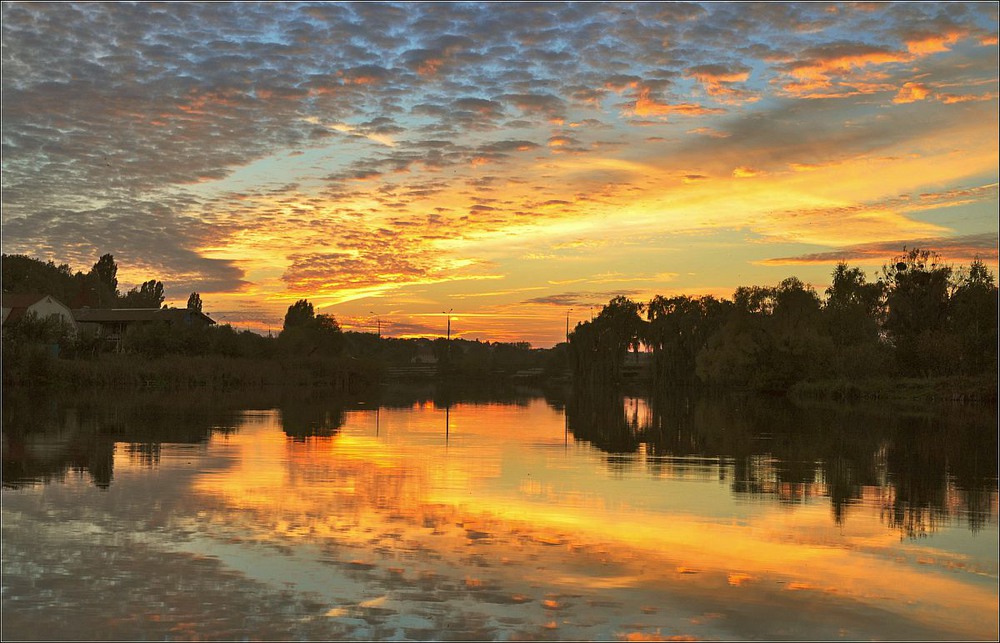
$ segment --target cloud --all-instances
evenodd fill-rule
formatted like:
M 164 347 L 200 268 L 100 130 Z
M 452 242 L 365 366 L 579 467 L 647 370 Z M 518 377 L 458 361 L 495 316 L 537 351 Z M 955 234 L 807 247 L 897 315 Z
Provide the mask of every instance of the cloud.
M 791 265 L 834 264 L 844 261 L 866 263 L 888 263 L 892 258 L 902 253 L 904 248 L 918 248 L 933 251 L 941 255 L 946 262 L 968 263 L 977 258 L 996 265 L 998 260 L 998 235 L 993 232 L 953 237 L 938 237 L 911 239 L 900 239 L 853 245 L 831 251 L 768 259 L 758 262 L 764 265 Z
M 634 102 L 630 103 L 629 113 L 641 117 L 666 117 L 672 114 L 678 114 L 690 117 L 725 113 L 724 109 L 707 107 L 693 103 L 677 103 L 673 104 L 659 101 L 651 96 L 651 88 L 647 86 L 640 86 L 637 90 Z
M 677 224 L 670 206 L 685 195 L 706 195 L 716 180 L 742 192 L 699 203 L 699 213 L 725 207 L 783 179 L 794 195 L 825 190 L 804 182 L 859 167 L 904 167 L 911 151 L 943 158 L 945 145 L 962 145 L 938 191 L 943 194 L 995 173 L 995 158 L 985 169 L 968 140 L 991 141 L 996 99 L 995 15 L 962 5 L 882 4 L 873 7 L 750 3 L 411 4 L 249 4 L 3 3 L 2 8 L 4 118 L 2 219 L 4 249 L 87 266 L 103 251 L 113 251 L 136 281 L 151 274 L 193 290 L 228 289 L 269 297 L 316 288 L 347 293 L 399 289 L 453 276 L 483 276 L 486 257 L 528 253 L 520 238 L 564 239 L 603 233 L 610 212 L 620 221 Z M 874 210 L 829 208 L 775 204 L 774 217 L 758 213 L 747 225 L 781 239 L 793 214 L 820 226 L 843 215 L 870 233 L 886 209 L 846 193 L 837 204 L 864 202 Z M 910 203 L 885 206 L 909 213 L 934 201 L 911 195 Z M 754 181 L 730 181 L 734 168 L 747 168 Z M 941 232 L 932 221 L 919 235 L 929 237 Z M 985 197 L 955 194 L 940 203 Z
M 619 291 L 579 291 L 559 293 L 525 300 L 520 303 L 567 307 L 580 306 L 578 307 L 600 306 L 617 296 L 633 297 L 643 292 L 636 290 L 621 290 Z

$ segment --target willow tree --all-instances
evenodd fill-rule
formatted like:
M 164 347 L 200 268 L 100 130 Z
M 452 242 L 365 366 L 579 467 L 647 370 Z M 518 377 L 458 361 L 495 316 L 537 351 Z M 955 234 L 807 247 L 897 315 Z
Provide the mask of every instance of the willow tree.
M 594 320 L 578 324 L 569 339 L 571 363 L 576 381 L 590 387 L 614 386 L 622 381 L 622 370 L 628 350 L 637 350 L 646 333 L 646 325 L 641 316 L 644 306 L 619 295 L 611 300 Z
M 684 382 L 694 380 L 697 354 L 705 345 L 709 337 L 721 324 L 728 309 L 727 304 L 710 296 L 696 298 L 685 296 L 666 298 L 658 295 L 651 300 L 646 308 L 648 323 L 644 340 L 653 350 L 654 377 L 661 382 Z

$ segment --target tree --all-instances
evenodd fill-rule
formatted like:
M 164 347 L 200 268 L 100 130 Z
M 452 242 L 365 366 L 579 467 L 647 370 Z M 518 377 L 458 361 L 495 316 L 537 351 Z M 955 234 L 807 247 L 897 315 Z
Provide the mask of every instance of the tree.
M 126 294 L 120 298 L 120 305 L 125 308 L 160 308 L 165 298 L 164 293 L 164 287 L 161 281 L 154 280 L 150 280 L 142 283 L 138 288 L 132 288 Z
M 112 254 L 108 253 L 99 258 L 81 284 L 81 295 L 90 304 L 102 307 L 114 307 L 118 302 L 120 295 L 117 289 L 118 285 L 117 275 L 118 267 Z
M 279 336 L 279 340 L 285 351 L 291 354 L 306 355 L 320 354 L 329 356 L 340 353 L 344 345 L 344 336 L 334 316 L 324 314 L 316 315 L 313 306 L 308 300 L 302 299 L 289 306 L 284 320 L 283 329 Z
M 314 306 L 306 299 L 302 299 L 297 301 L 289 307 L 286 313 L 283 324 L 283 330 L 286 330 L 297 327 L 306 326 L 315 318 Z
M 640 314 L 645 307 L 621 295 L 612 299 L 593 321 L 581 323 L 570 335 L 571 364 L 578 381 L 592 388 L 614 384 L 621 381 L 621 373 L 625 358 L 629 349 L 638 347 L 646 333 L 645 324 Z
M 187 302 L 186 309 L 193 310 L 198 312 L 202 312 L 203 308 L 203 304 L 200 295 L 196 292 L 192 292 Z
M 94 264 L 91 271 L 102 285 L 106 286 L 111 292 L 117 292 L 118 281 L 117 276 L 118 267 L 112 254 L 108 253 L 101 256 L 98 261 Z
M 844 262 L 840 262 L 834 270 L 831 284 L 826 291 L 827 298 L 822 311 L 824 331 L 831 341 L 834 348 L 831 361 L 832 374 L 841 377 L 874 376 L 884 372 L 889 358 L 887 346 L 882 342 L 880 334 L 885 312 L 883 282 L 868 283 L 864 272 L 859 268 L 851 268 Z
M 904 250 L 904 254 L 894 258 L 892 263 L 883 267 L 882 285 L 886 290 L 886 312 L 885 329 L 894 346 L 897 365 L 902 373 L 918 373 L 929 374 L 942 371 L 958 360 L 956 355 L 942 354 L 940 349 L 953 343 L 947 329 L 951 267 L 937 263 L 941 257 L 932 252 L 915 248 L 909 251 Z M 934 348 L 933 355 L 927 352 L 926 348 Z
M 998 289 L 994 282 L 994 277 L 980 259 L 976 258 L 967 272 L 960 275 L 957 281 L 957 285 L 950 301 L 950 316 L 951 328 L 956 334 L 961 347 L 961 371 L 968 374 L 996 372 L 997 362 L 997 323 Z
M 723 321 L 723 317 L 728 309 L 723 303 L 711 296 L 696 298 L 685 296 L 666 298 L 656 295 L 646 307 L 648 323 L 644 342 L 653 349 L 654 376 L 657 380 L 677 383 L 694 380 L 696 373 L 696 355 L 706 344 L 709 337 Z

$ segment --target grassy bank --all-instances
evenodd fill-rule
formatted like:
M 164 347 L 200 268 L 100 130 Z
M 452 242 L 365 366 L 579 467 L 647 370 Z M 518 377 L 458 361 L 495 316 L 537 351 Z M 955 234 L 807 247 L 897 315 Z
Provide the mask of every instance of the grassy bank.
M 281 385 L 321 387 L 340 392 L 357 392 L 376 385 L 379 379 L 378 368 L 373 364 L 349 358 L 246 358 L 215 356 L 184 356 L 172 355 L 154 359 L 128 354 L 106 354 L 94 359 L 57 359 L 39 355 L 21 368 L 15 369 L 4 367 L 3 386 L 44 386 L 69 389 L 101 387 L 118 388 L 152 388 L 175 389 L 202 388 L 221 390 Z
M 794 385 L 789 392 L 790 397 L 802 399 L 867 400 L 913 402 L 997 403 L 997 378 L 994 374 L 989 376 L 967 377 L 902 378 L 880 378 L 852 381 L 842 379 L 801 382 Z

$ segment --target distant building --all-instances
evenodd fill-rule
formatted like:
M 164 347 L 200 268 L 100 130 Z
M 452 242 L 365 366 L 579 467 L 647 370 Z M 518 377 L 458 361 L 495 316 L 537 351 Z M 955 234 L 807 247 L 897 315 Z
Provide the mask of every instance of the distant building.
M 160 322 L 175 327 L 205 327 L 216 323 L 207 314 L 193 309 L 181 308 L 159 308 L 106 309 L 82 308 L 71 311 L 82 332 L 90 333 L 104 340 L 117 350 L 121 350 L 123 337 L 130 328 Z
M 75 320 L 73 313 L 68 307 L 49 295 L 17 293 L 2 293 L 2 317 L 0 317 L 0 325 L 5 326 L 16 322 L 28 316 L 33 315 L 38 319 L 57 318 L 69 327 L 74 334 L 78 331 L 78 325 Z

